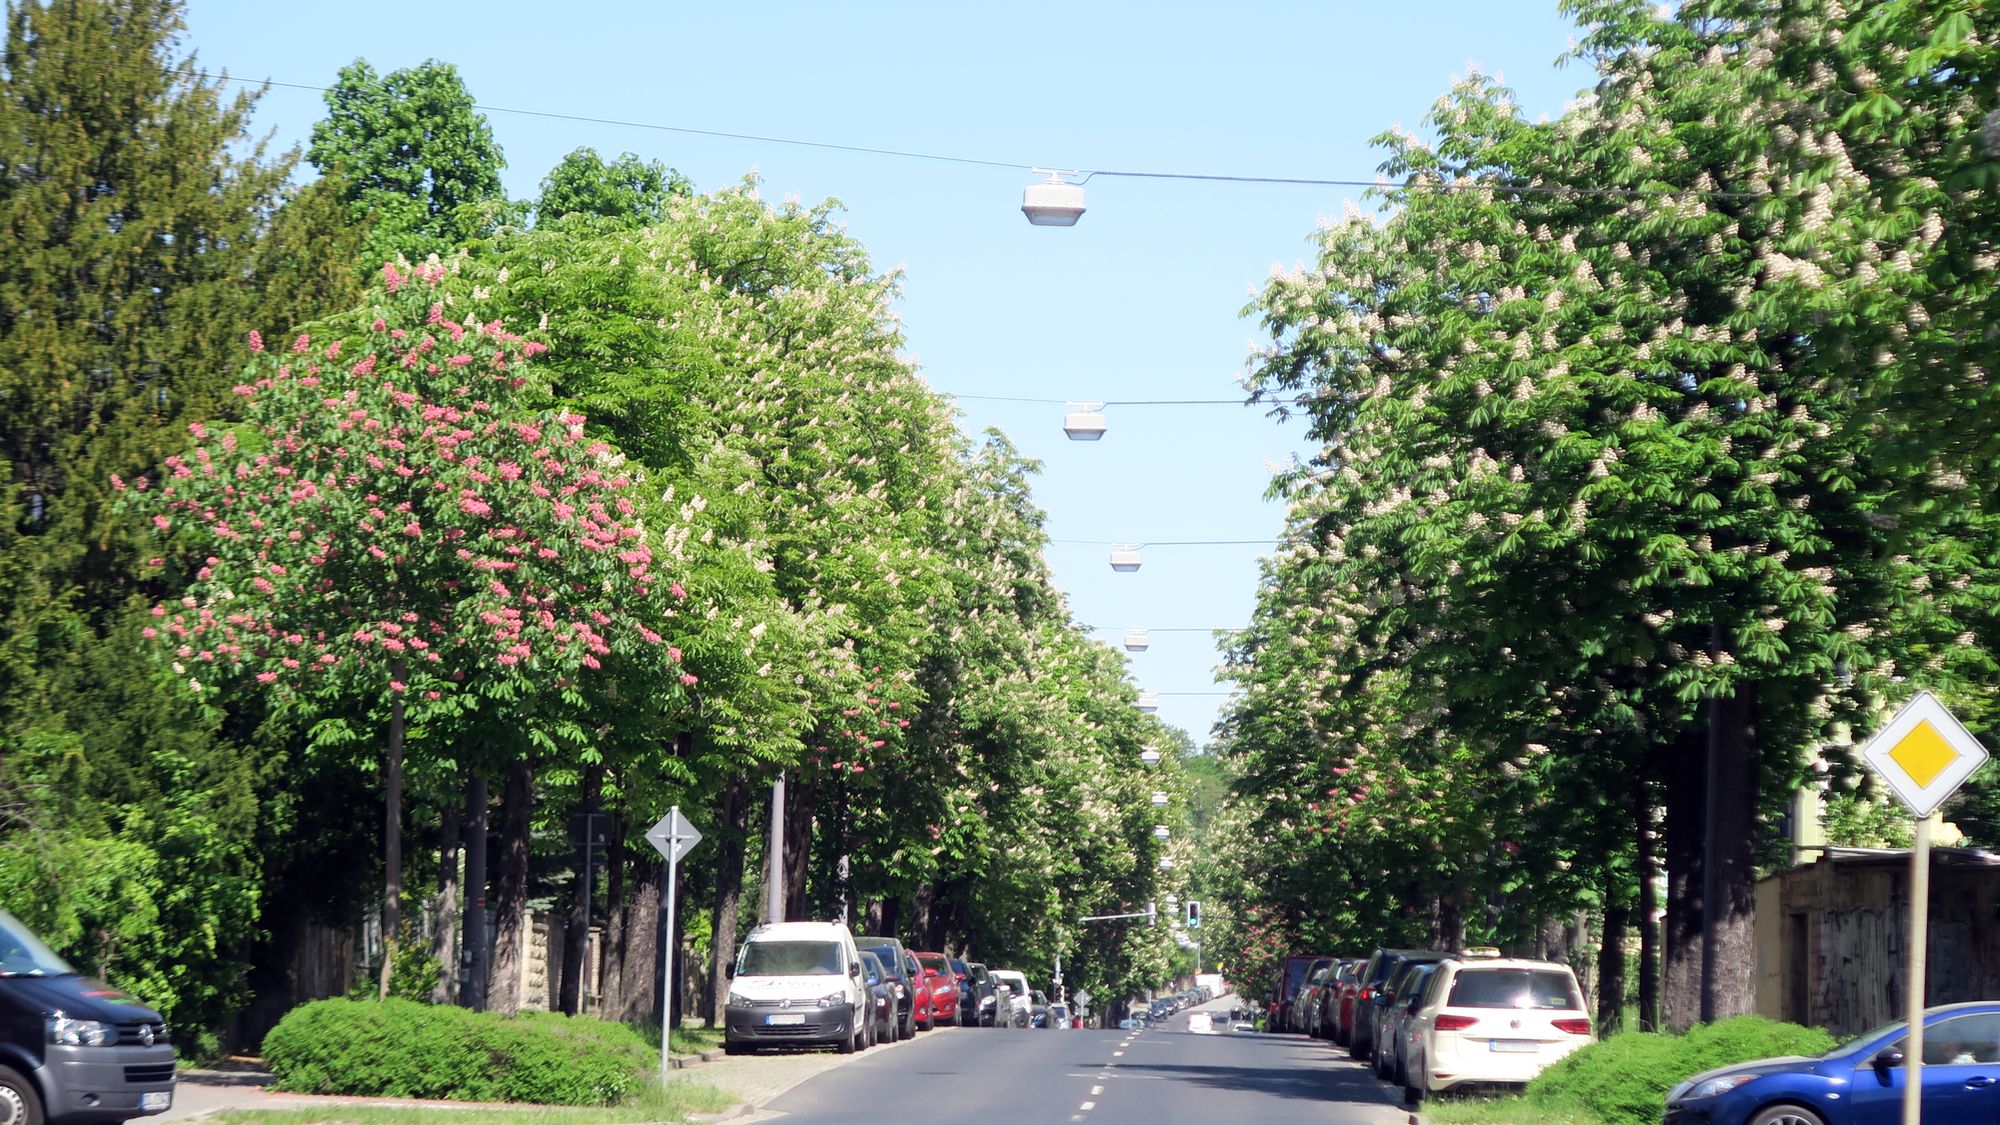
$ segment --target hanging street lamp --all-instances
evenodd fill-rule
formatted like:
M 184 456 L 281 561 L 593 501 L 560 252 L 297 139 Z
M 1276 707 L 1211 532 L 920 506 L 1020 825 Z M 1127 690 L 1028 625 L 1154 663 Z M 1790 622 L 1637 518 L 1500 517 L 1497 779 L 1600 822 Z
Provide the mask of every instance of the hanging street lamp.
M 1134 653 L 1143 652 L 1149 648 L 1150 642 L 1148 633 L 1145 628 L 1132 628 L 1126 632 L 1123 642 L 1123 646 L 1126 651 Z
M 1107 428 L 1105 417 L 1101 412 L 1103 403 L 1083 402 L 1072 402 L 1068 404 L 1072 409 L 1064 415 L 1063 430 L 1071 441 L 1096 441 L 1101 439 Z
M 1110 566 L 1116 573 L 1131 573 L 1140 570 L 1142 558 L 1138 545 L 1124 544 L 1115 546 L 1109 557 Z
M 1064 227 L 1074 226 L 1085 210 L 1085 190 L 1080 184 L 1066 182 L 1063 177 L 1077 173 L 1035 168 L 1032 172 L 1047 173 L 1048 179 L 1041 183 L 1030 185 L 1025 189 L 1021 209 L 1030 223 L 1037 226 Z

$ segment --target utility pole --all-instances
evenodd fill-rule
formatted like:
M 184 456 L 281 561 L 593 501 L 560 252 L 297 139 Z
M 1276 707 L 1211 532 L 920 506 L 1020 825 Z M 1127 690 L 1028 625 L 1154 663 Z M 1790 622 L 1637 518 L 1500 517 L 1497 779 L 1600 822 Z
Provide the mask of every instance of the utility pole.
M 780 770 L 772 784 L 770 811 L 770 832 L 767 850 L 766 903 L 763 920 L 767 923 L 784 921 L 785 887 L 784 883 L 785 787 L 785 774 Z

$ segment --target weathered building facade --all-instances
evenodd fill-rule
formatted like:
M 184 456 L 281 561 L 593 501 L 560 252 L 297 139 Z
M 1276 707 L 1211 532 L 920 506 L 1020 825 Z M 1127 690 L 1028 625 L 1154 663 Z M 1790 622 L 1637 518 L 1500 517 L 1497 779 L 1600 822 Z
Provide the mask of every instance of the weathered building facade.
M 1906 1015 L 1910 911 L 1910 858 L 1907 850 L 1830 848 L 1817 862 L 1767 877 L 1759 883 L 1756 909 L 1758 962 L 1756 1011 L 1769 1017 L 1823 1028 L 1838 1036 L 1855 1034 Z M 1941 848 L 1932 851 L 1925 998 L 1930 1005 L 2000 996 L 2000 857 L 1973 849 Z

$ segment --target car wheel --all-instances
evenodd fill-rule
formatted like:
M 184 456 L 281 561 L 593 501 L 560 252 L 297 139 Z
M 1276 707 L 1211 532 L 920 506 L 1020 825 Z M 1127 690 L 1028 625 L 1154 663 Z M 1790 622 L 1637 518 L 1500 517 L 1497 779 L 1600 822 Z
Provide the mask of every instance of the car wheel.
M 6 1122 L 10 1125 L 43 1125 L 43 1110 L 35 1086 L 15 1070 L 0 1065 L 0 1122 Z
M 1794 1105 L 1777 1105 L 1765 1109 L 1751 1119 L 1749 1125 L 1825 1125 L 1824 1119 L 1812 1111 L 1803 1107 Z
M 902 1018 L 898 1033 L 900 1038 L 907 1039 L 914 1039 L 916 1034 L 916 1025 L 914 1012 Z
M 850 1055 L 856 1052 L 860 1033 L 857 1031 L 852 1034 L 837 1040 L 835 1044 L 837 1052 L 844 1055 Z

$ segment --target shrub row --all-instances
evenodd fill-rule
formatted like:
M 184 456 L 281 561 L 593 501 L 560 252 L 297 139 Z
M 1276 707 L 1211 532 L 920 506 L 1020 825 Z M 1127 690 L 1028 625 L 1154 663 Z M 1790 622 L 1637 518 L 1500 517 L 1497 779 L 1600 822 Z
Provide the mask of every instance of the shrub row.
M 400 1000 L 331 999 L 309 1003 L 288 1013 L 264 1040 L 263 1055 L 279 1089 L 307 1093 L 578 1105 L 611 1105 L 635 1090 L 655 1058 L 637 1034 L 622 1024 L 539 1012 L 512 1017 Z
M 1820 1054 L 1834 1046 L 1834 1039 L 1822 1030 L 1746 1015 L 1700 1026 L 1680 1036 L 1633 1032 L 1620 1034 L 1583 1048 L 1548 1068 L 1526 1089 L 1529 1100 L 1551 1107 L 1578 1107 L 1614 1125 L 1656 1125 L 1662 1115 L 1666 1091 L 1683 1079 L 1706 1070 L 1765 1057 Z

